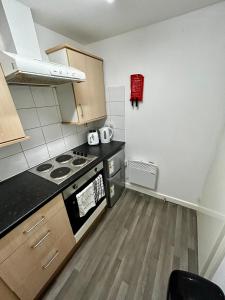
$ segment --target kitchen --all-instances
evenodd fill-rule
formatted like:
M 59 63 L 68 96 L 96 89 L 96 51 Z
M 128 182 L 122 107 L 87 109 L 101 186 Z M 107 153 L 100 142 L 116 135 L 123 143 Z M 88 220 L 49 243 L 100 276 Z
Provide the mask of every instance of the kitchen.
M 173 1 L 170 6 L 163 1 L 112 1 L 100 0 L 80 2 L 69 0 L 38 3 L 32 0 L 2 0 L 0 7 L 0 104 L 0 234 L 0 294 L 2 299 L 176 299 L 168 292 L 175 277 L 187 274 L 200 283 L 205 282 L 206 286 L 197 297 L 193 286 L 188 289 L 194 299 L 204 299 L 204 293 L 225 293 L 225 243 L 224 167 L 224 95 L 225 1 Z M 182 270 L 190 273 L 173 273 L 172 270 Z M 138 84 L 138 95 L 133 87 Z

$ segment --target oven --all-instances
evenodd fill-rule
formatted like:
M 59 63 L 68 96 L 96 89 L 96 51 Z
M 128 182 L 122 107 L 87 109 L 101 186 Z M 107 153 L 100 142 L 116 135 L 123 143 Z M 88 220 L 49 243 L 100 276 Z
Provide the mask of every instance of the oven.
M 63 192 L 63 196 L 66 208 L 72 229 L 76 239 L 78 241 L 85 233 L 98 216 L 105 208 L 107 204 L 105 194 L 105 182 L 103 172 L 103 163 L 101 162 L 74 182 L 67 188 Z

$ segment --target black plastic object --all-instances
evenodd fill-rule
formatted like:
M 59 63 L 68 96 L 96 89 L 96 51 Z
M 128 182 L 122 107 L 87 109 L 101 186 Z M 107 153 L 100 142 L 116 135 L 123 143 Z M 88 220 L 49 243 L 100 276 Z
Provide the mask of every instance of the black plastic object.
M 224 294 L 220 288 L 215 284 L 210 281 L 203 278 L 195 274 L 183 271 L 178 270 L 174 270 L 170 276 L 167 294 L 167 300 L 225 300 Z

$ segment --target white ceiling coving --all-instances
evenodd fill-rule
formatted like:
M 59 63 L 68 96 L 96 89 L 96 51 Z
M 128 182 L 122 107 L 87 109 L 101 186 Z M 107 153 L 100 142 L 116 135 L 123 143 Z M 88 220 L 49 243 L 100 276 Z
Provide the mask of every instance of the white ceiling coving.
M 129 31 L 174 17 L 222 1 L 220 0 L 115 0 L 112 4 L 105 0 L 49 0 L 45 1 L 29 0 L 19 0 L 32 9 L 34 20 L 38 23 L 46 27 L 73 39 L 81 43 L 86 44 L 90 43 L 120 34 Z

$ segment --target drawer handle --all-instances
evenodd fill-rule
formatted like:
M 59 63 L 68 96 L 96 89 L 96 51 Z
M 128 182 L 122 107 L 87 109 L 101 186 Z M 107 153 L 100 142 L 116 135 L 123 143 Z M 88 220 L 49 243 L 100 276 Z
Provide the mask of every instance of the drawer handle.
M 43 269 L 47 269 L 56 258 L 59 254 L 59 251 L 57 250 L 53 257 L 48 261 L 48 263 L 42 266 Z
M 37 243 L 31 246 L 32 249 L 35 249 L 36 248 L 43 243 L 46 238 L 50 235 L 50 229 Z
M 29 233 L 33 230 L 46 219 L 45 218 L 43 215 L 40 221 L 39 221 L 30 228 L 24 231 L 23 233 L 25 234 Z

